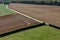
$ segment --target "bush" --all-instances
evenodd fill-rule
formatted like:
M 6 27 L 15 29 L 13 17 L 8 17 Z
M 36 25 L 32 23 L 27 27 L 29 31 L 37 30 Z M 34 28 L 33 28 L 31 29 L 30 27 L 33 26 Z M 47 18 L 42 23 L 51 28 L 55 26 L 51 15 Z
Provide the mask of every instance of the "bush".
M 18 3 L 16 1 L 12 1 L 11 3 Z
M 60 2 L 58 2 L 57 5 L 60 6 Z
M 9 4 L 11 2 L 4 2 L 4 4 Z
M 45 1 L 41 1 L 40 4 L 46 5 L 48 3 Z
M 53 5 L 53 2 L 51 1 L 46 3 L 48 4 L 46 5 Z

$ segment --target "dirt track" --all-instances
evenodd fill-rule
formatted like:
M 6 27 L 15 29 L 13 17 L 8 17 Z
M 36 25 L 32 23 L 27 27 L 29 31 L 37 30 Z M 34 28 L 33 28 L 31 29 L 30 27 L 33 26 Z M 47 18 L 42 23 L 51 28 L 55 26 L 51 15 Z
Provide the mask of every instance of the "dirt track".
M 23 16 L 19 14 L 12 14 L 8 15 L 0 17 L 0 34 L 1 34 L 12 31 L 23 28 L 28 27 L 33 25 L 40 24 L 40 23 L 30 19 Z
M 41 20 L 50 24 L 60 27 L 60 6 L 55 6 L 43 5 L 37 5 L 25 4 L 10 4 L 9 7 L 10 8 L 20 12 L 33 17 L 37 19 Z

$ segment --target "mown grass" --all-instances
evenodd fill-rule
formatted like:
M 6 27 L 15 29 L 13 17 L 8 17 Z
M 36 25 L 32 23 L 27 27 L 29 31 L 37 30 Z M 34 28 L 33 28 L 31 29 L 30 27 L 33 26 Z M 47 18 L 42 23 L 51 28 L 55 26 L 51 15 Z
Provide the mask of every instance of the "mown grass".
M 4 16 L 5 15 L 15 13 L 11 11 L 7 9 L 6 10 L 6 5 L 2 4 L 0 4 L 0 16 Z
M 35 28 L 23 31 L 13 34 L 0 38 L 0 40 L 60 40 L 60 30 L 55 28 L 49 27 L 51 26 L 44 26 L 46 25 Z

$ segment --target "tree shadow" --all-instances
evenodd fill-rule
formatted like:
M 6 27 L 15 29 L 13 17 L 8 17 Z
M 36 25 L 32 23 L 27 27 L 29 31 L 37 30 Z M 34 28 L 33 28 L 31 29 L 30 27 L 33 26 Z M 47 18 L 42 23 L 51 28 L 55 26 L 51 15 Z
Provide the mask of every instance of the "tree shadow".
M 3 37 L 13 34 L 19 32 L 31 29 L 38 27 L 45 25 L 45 23 L 40 23 L 40 24 L 32 26 L 26 28 L 15 30 L 11 32 L 5 33 L 0 35 L 0 38 Z

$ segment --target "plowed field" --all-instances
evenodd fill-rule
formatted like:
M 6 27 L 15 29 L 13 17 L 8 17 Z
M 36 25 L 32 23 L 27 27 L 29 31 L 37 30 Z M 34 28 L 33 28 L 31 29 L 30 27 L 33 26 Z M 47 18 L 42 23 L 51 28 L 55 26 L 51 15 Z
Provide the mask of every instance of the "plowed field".
M 55 6 L 43 5 L 39 5 L 27 4 L 10 4 L 9 7 L 10 8 L 17 11 L 25 14 L 35 18 L 43 21 L 56 26 L 59 27 L 60 27 L 60 6 Z
M 24 27 L 29 27 L 35 25 L 40 24 L 40 23 L 33 20 L 25 17 L 19 14 L 12 14 L 8 15 L 0 17 L 0 34 L 1 34 L 12 31 L 19 29 L 26 28 Z

